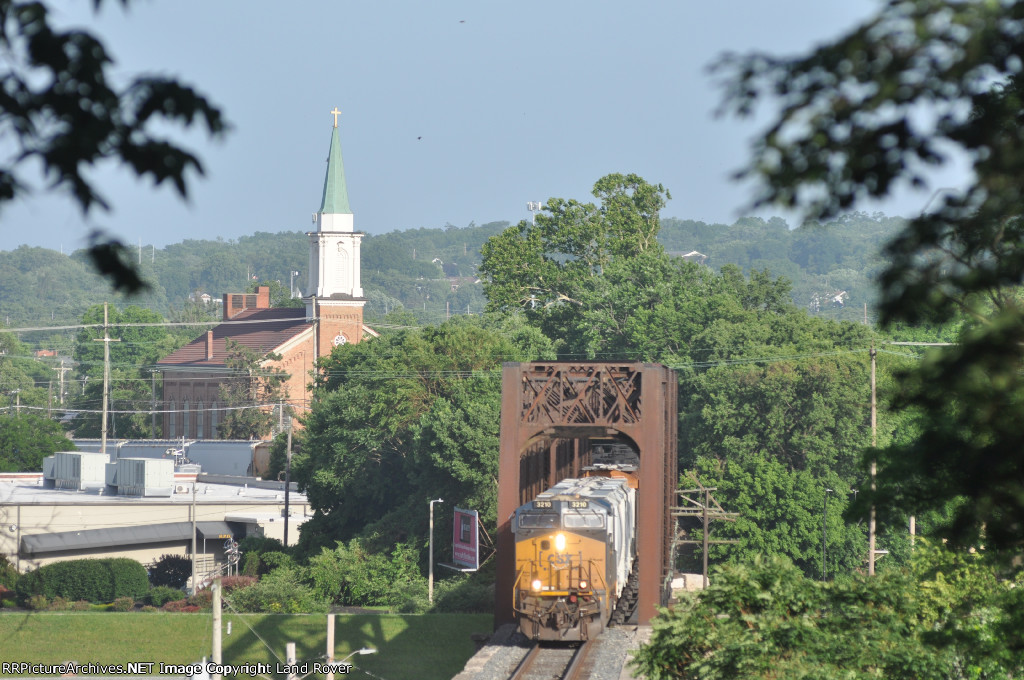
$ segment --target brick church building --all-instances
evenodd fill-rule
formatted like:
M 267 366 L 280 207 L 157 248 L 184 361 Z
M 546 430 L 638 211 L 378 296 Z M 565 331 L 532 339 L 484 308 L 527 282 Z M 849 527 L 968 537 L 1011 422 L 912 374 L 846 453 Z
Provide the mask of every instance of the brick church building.
M 307 232 L 310 242 L 308 285 L 303 296 L 304 308 L 271 308 L 268 288 L 262 287 L 254 294 L 224 294 L 223 299 L 223 322 L 157 363 L 163 374 L 164 438 L 215 439 L 226 406 L 220 402 L 220 386 L 230 377 L 225 362 L 228 356 L 226 342 L 230 339 L 262 354 L 273 353 L 281 355 L 281 361 L 268 361 L 264 365 L 280 367 L 290 375 L 286 384 L 289 404 L 299 413 L 309 404 L 308 384 L 316 358 L 328 355 L 336 345 L 357 342 L 377 334 L 363 324 L 364 300 L 360 274 L 360 246 L 363 233 L 354 231 L 354 217 L 349 206 L 337 120 L 339 112 L 336 108 L 320 210 L 313 215 L 315 231 Z

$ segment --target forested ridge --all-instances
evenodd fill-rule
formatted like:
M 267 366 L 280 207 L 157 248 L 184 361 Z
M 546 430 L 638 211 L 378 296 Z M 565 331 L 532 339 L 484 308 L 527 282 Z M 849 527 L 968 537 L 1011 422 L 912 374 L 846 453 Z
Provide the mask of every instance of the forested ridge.
M 132 297 L 114 292 L 92 268 L 87 250 L 65 255 L 49 249 L 25 246 L 0 253 L 0 321 L 7 328 L 18 328 L 76 324 L 88 307 L 105 302 L 145 307 L 175 321 L 206 317 L 211 313 L 196 304 L 195 297 L 204 293 L 218 300 L 223 293 L 247 291 L 253 280 L 278 282 L 286 290 L 293 282 L 297 293 L 307 284 L 308 239 L 303 232 L 261 232 L 235 239 L 188 240 L 158 249 L 146 244 L 130 250 L 149 288 Z M 781 219 L 741 218 L 730 226 L 663 217 L 658 238 L 672 256 L 698 251 L 715 270 L 727 264 L 739 265 L 745 272 L 764 269 L 791 280 L 794 304 L 830 318 L 862 319 L 866 302 L 870 319 L 874 319 L 873 281 L 881 265 L 880 248 L 902 223 L 900 219 L 856 213 L 824 226 L 809 224 L 793 230 Z M 435 323 L 453 314 L 480 313 L 486 303 L 476 279 L 484 242 L 508 226 L 504 221 L 477 226 L 411 229 L 364 237 L 362 266 L 368 318 L 380 317 L 401 306 L 414 313 L 420 322 Z

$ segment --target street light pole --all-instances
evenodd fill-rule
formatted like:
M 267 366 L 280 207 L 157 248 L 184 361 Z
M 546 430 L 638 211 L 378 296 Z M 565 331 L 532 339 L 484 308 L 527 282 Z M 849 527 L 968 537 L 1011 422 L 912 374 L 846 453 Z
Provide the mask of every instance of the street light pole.
M 429 501 L 429 546 L 428 569 L 428 602 L 432 604 L 433 600 L 433 581 L 434 577 L 433 566 L 433 549 L 434 503 L 444 503 L 443 499 L 438 499 Z
M 345 657 L 341 662 L 341 664 L 346 664 L 351 657 L 355 655 L 365 655 L 377 653 L 378 650 L 374 648 L 362 648 L 352 652 Z

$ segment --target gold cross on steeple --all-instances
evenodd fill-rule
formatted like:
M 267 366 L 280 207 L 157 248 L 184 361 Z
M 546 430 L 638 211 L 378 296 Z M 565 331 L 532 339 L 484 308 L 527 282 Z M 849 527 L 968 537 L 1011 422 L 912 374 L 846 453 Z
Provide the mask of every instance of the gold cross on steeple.
M 336 128 L 338 127 L 337 120 L 338 116 L 342 113 L 336 106 L 330 113 L 334 116 L 334 127 Z

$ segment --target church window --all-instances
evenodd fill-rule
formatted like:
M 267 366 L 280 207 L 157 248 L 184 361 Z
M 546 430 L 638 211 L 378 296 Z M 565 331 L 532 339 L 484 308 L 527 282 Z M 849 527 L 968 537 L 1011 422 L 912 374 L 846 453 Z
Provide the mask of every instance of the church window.
M 205 413 L 203 407 L 203 402 L 199 401 L 196 405 L 196 415 L 197 437 L 199 439 L 203 439 L 205 434 L 204 429 Z
M 177 436 L 177 417 L 176 404 L 173 400 L 169 402 L 168 409 L 168 428 L 167 437 L 172 438 Z

